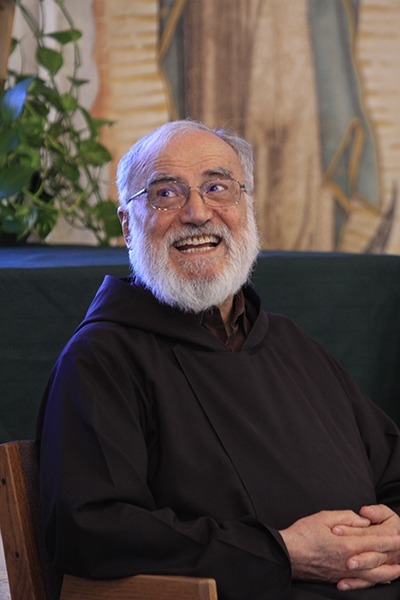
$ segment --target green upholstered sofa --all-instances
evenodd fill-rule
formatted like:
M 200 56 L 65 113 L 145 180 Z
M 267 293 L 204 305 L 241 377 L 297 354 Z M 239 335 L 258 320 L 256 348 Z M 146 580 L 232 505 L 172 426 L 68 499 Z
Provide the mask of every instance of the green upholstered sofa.
M 259 259 L 252 279 L 266 309 L 290 316 L 329 350 L 351 373 L 365 393 L 400 424 L 400 256 L 289 252 L 263 252 Z M 34 436 L 37 411 L 49 372 L 58 354 L 83 316 L 105 273 L 124 278 L 129 272 L 126 250 L 121 248 L 110 249 L 72 246 L 56 247 L 29 246 L 10 249 L 0 247 L 0 442 Z

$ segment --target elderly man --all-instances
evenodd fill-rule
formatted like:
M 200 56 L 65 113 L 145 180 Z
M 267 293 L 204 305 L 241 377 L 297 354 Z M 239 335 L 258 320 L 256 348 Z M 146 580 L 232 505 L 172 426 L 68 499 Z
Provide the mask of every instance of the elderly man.
M 122 159 L 118 168 L 119 214 L 132 268 L 132 278 L 122 281 L 106 276 L 85 318 L 62 353 L 52 373 L 39 420 L 38 436 L 41 444 L 41 490 L 47 542 L 56 567 L 65 572 L 97 578 L 117 577 L 147 572 L 215 577 L 220 600 L 266 600 L 342 598 L 392 600 L 400 597 L 400 462 L 399 432 L 394 424 L 363 396 L 339 365 L 289 319 L 262 311 L 257 294 L 247 282 L 259 249 L 252 197 L 252 154 L 248 143 L 227 131 L 215 131 L 193 121 L 178 121 L 164 125 L 136 143 Z

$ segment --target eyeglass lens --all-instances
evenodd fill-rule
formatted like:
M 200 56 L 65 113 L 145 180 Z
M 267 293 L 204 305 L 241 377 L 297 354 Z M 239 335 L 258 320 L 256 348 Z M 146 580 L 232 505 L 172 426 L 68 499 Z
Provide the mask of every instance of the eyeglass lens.
M 149 202 L 152 207 L 157 209 L 166 210 L 182 207 L 189 198 L 191 189 L 197 189 L 206 204 L 214 207 L 225 206 L 237 203 L 240 197 L 241 187 L 240 183 L 232 179 L 206 180 L 199 188 L 187 186 L 185 183 L 172 181 L 161 181 L 150 184 L 148 191 Z

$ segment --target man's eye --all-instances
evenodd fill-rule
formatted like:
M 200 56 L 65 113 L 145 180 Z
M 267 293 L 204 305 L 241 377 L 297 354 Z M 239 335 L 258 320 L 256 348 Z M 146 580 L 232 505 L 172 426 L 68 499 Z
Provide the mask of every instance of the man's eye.
M 210 194 L 208 193 L 215 194 L 227 191 L 227 185 L 219 181 L 214 181 L 216 182 L 210 182 L 206 187 L 206 192 L 204 193 Z
M 179 195 L 177 190 L 175 188 L 171 187 L 161 187 L 156 190 L 156 193 L 157 197 L 164 198 L 173 198 Z

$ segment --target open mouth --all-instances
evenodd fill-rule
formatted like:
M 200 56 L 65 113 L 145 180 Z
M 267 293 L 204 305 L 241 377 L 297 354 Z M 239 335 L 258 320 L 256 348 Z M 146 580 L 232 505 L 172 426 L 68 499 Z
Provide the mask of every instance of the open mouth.
M 195 252 L 207 251 L 218 246 L 222 239 L 218 236 L 212 235 L 204 235 L 202 236 L 197 236 L 189 237 L 179 240 L 174 243 L 174 247 L 178 250 L 182 252 L 188 253 Z

